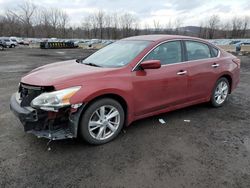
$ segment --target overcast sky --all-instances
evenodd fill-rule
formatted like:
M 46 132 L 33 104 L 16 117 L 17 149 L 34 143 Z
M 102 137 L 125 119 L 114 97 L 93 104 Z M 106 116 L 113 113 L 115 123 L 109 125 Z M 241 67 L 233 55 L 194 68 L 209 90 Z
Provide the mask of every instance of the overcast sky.
M 70 21 L 71 25 L 77 25 L 83 22 L 82 21 L 83 17 L 91 13 L 100 9 L 107 12 L 128 12 L 133 14 L 138 17 L 142 27 L 146 23 L 152 26 L 153 24 L 153 20 L 158 20 L 162 25 L 167 24 L 171 20 L 173 21 L 178 18 L 178 19 L 182 20 L 182 24 L 185 26 L 190 25 L 200 25 L 201 22 L 206 20 L 210 15 L 216 14 L 220 16 L 223 21 L 231 18 L 235 16 L 250 16 L 250 0 L 41 0 L 37 1 L 33 0 L 33 3 L 46 7 L 54 8 L 55 7 L 60 8 L 66 11 L 70 17 Z M 4 12 L 5 9 L 14 7 L 19 4 L 23 3 L 23 0 L 0 0 L 0 12 Z

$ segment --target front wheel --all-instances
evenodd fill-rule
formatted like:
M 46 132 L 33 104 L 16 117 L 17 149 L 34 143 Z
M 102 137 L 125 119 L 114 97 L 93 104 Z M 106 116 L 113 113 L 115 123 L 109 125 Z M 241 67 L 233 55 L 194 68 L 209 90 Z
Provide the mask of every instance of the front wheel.
M 215 107 L 219 107 L 223 105 L 226 101 L 228 97 L 230 86 L 228 80 L 225 78 L 223 77 L 221 78 L 217 81 L 211 97 L 211 104 Z
M 93 144 L 97 145 L 106 143 L 114 139 L 120 132 L 123 126 L 125 117 L 123 108 L 122 107 L 118 101 L 109 98 L 105 98 L 96 101 L 89 106 L 86 110 L 83 115 L 79 126 L 80 130 L 80 133 L 84 140 L 91 144 Z
M 0 51 L 3 51 L 4 49 L 4 47 L 0 45 Z

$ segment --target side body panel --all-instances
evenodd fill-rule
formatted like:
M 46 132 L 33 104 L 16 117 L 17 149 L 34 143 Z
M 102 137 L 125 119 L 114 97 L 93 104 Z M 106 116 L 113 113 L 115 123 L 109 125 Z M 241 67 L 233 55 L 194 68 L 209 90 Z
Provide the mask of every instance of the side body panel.
M 132 72 L 133 97 L 133 102 L 135 109 L 135 115 L 140 116 L 149 113 L 168 108 L 170 106 L 177 105 L 186 101 L 187 83 L 187 75 L 178 75 L 177 73 L 188 68 L 186 63 L 182 63 L 180 64 L 176 64 L 163 66 L 159 69 L 145 70 L 136 71 Z
M 209 59 L 190 61 L 188 62 L 189 66 L 189 70 L 188 89 L 188 100 L 192 101 L 192 100 L 209 98 L 213 89 L 219 74 L 222 72 L 222 66 L 216 67 L 211 67 L 216 64 L 220 65 L 224 63 L 218 58 L 211 58 Z

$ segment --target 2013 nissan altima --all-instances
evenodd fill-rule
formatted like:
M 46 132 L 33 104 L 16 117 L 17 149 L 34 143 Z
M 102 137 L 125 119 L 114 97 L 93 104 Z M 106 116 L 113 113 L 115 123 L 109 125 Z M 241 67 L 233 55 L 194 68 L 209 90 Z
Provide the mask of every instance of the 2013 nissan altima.
M 34 134 L 39 137 L 43 137 L 54 140 L 77 137 L 79 135 L 92 144 L 102 144 L 113 140 L 119 133 L 123 126 L 127 126 L 136 120 L 196 104 L 210 101 L 214 107 L 220 107 L 225 103 L 229 95 L 236 87 L 239 82 L 240 60 L 234 56 L 211 44 L 204 40 L 190 37 L 169 35 L 146 35 L 126 38 L 105 47 L 85 59 L 60 62 L 43 66 L 32 71 L 22 78 L 19 87 L 18 92 L 12 95 L 10 103 L 11 110 L 16 114 L 22 123 L 26 132 Z

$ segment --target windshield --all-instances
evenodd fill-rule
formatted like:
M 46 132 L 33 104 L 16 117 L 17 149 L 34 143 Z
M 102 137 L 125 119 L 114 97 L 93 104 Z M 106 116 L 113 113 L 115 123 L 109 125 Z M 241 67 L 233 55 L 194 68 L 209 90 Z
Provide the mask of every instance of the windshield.
M 149 45 L 150 41 L 119 41 L 114 43 L 107 46 L 93 54 L 81 62 L 84 64 L 94 65 L 102 67 L 121 67 L 128 64 L 129 63 L 141 52 Z

